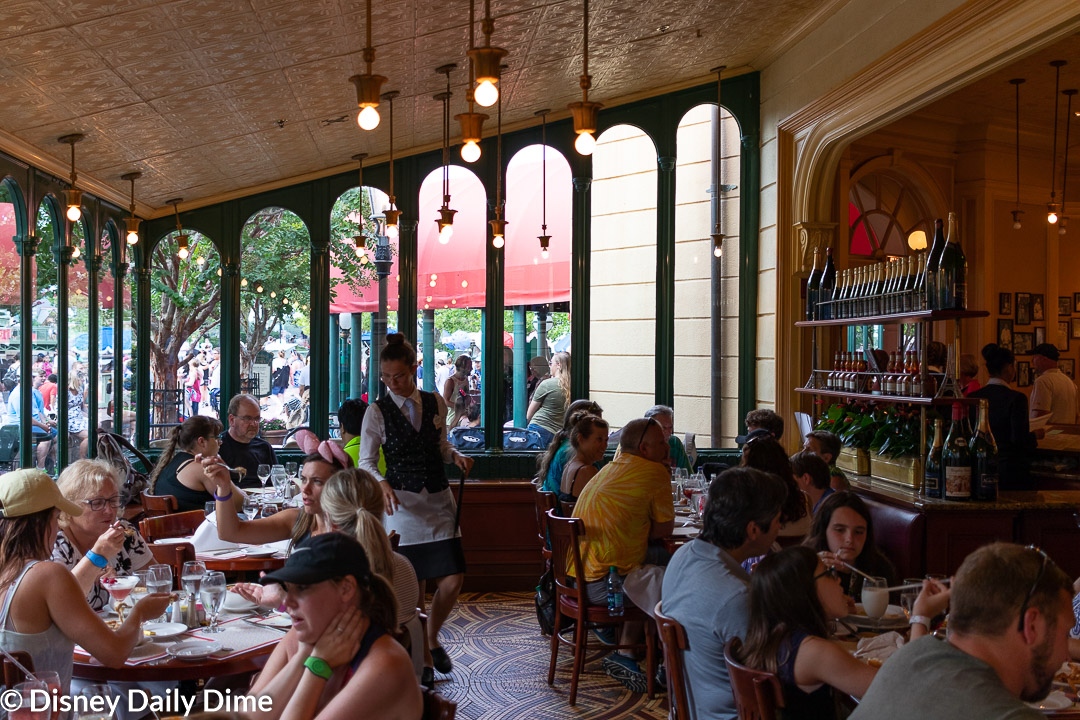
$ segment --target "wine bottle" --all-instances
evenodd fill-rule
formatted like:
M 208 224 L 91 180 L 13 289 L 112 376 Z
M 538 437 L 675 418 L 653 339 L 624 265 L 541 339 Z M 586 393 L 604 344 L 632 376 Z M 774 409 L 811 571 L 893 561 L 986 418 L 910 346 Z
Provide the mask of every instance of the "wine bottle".
M 917 271 L 912 298 L 912 311 L 920 311 L 928 309 L 927 302 L 928 297 L 926 276 L 927 260 L 923 253 L 919 253 L 916 261 Z
M 813 256 L 813 267 L 809 276 L 806 287 L 806 307 L 805 320 L 818 320 L 817 316 L 819 289 L 823 271 L 819 264 L 820 251 L 815 246 Z
M 917 258 L 915 254 L 907 256 L 905 278 L 902 289 L 901 304 L 902 312 L 911 312 L 917 309 L 914 303 L 913 296 L 917 279 Z
M 937 273 L 941 256 L 944 251 L 946 242 L 943 231 L 943 222 L 940 218 L 935 221 L 935 231 L 933 243 L 927 256 L 924 274 L 925 292 L 924 309 L 936 309 L 938 296 L 936 289 Z
M 953 403 L 952 420 L 942 453 L 944 488 L 944 497 L 948 500 L 971 500 L 972 469 L 971 456 L 963 422 L 964 412 L 962 403 Z
M 944 423 L 942 419 L 935 419 L 934 424 L 934 435 L 933 446 L 926 459 L 923 484 L 924 497 L 942 499 L 943 469 L 942 459 L 944 436 Z
M 970 442 L 970 449 L 972 465 L 972 495 L 978 501 L 997 501 L 999 479 L 997 457 L 997 446 L 990 428 L 988 400 L 979 399 L 977 428 Z
M 952 310 L 962 310 L 966 308 L 966 280 L 967 262 L 961 247 L 957 227 L 956 212 L 950 212 L 948 216 L 948 229 L 947 242 L 938 265 L 936 287 L 939 300 L 937 307 L 941 309 Z
M 827 247 L 826 252 L 826 259 L 819 283 L 818 292 L 819 302 L 823 303 L 818 314 L 818 319 L 832 319 L 838 317 L 834 312 L 835 304 L 833 303 L 836 284 L 836 270 L 832 256 L 832 247 Z

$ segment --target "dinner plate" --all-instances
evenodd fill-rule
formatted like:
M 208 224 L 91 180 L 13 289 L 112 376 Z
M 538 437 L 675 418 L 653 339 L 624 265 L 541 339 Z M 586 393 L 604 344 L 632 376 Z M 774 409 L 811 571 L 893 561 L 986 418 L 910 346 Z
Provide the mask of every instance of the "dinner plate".
M 184 633 L 188 631 L 188 627 L 182 623 L 166 622 L 150 622 L 142 624 L 143 635 L 155 640 L 170 638 Z
M 188 536 L 189 537 L 182 537 L 160 538 L 154 541 L 153 545 L 166 545 L 183 543 L 192 541 L 192 537 Z
M 251 546 L 243 548 L 244 553 L 249 557 L 256 558 L 263 558 L 270 557 L 276 554 L 277 552 L 276 548 L 264 546 Z
M 170 646 L 167 651 L 169 655 L 181 660 L 194 661 L 205 659 L 221 648 L 221 644 L 215 641 L 190 640 Z
M 1027 703 L 1030 707 L 1041 710 L 1056 710 L 1067 709 L 1073 707 L 1073 703 L 1065 693 L 1059 690 L 1055 690 L 1040 702 L 1033 702 Z
M 292 625 L 291 617 L 287 614 L 273 614 L 265 618 L 253 621 L 254 624 L 283 629 L 289 629 Z
M 226 595 L 223 606 L 224 610 L 232 612 L 248 612 L 256 609 L 258 605 L 237 593 L 229 591 Z
M 890 604 L 882 618 L 873 618 L 866 616 L 861 603 L 856 603 L 856 612 L 842 619 L 851 625 L 863 629 L 877 630 L 882 629 L 899 629 L 908 627 L 910 622 L 900 606 Z

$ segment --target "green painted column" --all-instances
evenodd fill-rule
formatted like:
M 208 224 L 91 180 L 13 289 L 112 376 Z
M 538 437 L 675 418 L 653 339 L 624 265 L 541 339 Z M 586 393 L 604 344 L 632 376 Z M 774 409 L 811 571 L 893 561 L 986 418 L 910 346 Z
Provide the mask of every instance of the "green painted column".
M 750 195 L 754 198 L 740 205 L 739 247 L 740 251 L 739 278 L 739 353 L 740 361 L 739 384 L 739 427 L 748 412 L 757 406 L 756 389 L 756 353 L 759 245 L 758 241 L 759 225 L 759 194 L 752 189 L 760 187 L 760 167 L 758 135 L 753 132 L 742 135 L 741 158 L 740 198 Z
M 480 348 L 481 366 L 480 381 L 481 403 L 481 426 L 485 431 L 485 442 L 487 448 L 501 448 L 501 431 L 493 431 L 489 424 L 497 425 L 497 421 L 487 422 L 492 418 L 499 417 L 491 412 L 490 396 L 487 391 L 490 387 L 489 379 L 488 354 L 487 349 L 489 344 L 488 337 L 488 327 L 487 322 L 489 314 L 486 309 L 481 309 L 481 341 Z
M 435 355 L 435 326 L 433 309 L 424 309 L 422 319 L 423 357 L 424 368 L 423 389 L 428 392 L 436 392 L 435 377 L 436 364 Z
M 130 434 L 130 428 L 126 433 L 123 425 L 124 397 L 124 339 L 125 335 L 124 318 L 124 296 L 128 266 L 124 246 L 117 245 L 114 249 L 114 280 L 113 333 L 114 339 L 113 362 L 113 432 L 126 436 Z
M 671 406 L 674 400 L 674 319 L 675 279 L 674 275 L 675 251 L 675 175 L 676 157 L 667 156 L 658 158 L 657 211 L 656 314 L 654 363 L 655 375 L 655 403 Z
M 489 239 L 486 244 L 487 254 L 487 268 L 485 308 L 482 321 L 483 337 L 482 355 L 483 359 L 482 378 L 485 386 L 482 390 L 483 405 L 488 413 L 483 423 L 486 437 L 486 446 L 489 450 L 502 449 L 503 438 L 502 429 L 505 405 L 503 348 L 504 284 L 503 278 L 505 257 L 503 248 L 494 248 Z
M 147 448 L 149 443 L 150 407 L 150 387 L 152 380 L 150 370 L 150 330 L 151 316 L 150 289 L 151 272 L 149 266 L 149 253 L 136 253 L 136 324 L 137 336 L 135 354 L 136 399 L 135 408 L 137 446 Z
M 33 304 L 36 294 L 33 281 L 35 267 L 34 262 L 39 240 L 32 230 L 27 236 L 15 239 L 20 258 L 20 272 L 22 292 L 20 294 L 20 350 L 19 385 L 21 393 L 18 399 L 20 408 L 20 466 L 25 467 L 34 467 L 34 457 L 31 419 L 33 410 L 31 389 L 33 318 Z M 36 227 L 32 216 L 28 226 L 32 228 Z
M 398 241 L 398 263 L 397 272 L 399 289 L 397 319 L 397 330 L 416 346 L 418 299 L 417 257 L 418 249 L 417 230 L 418 224 L 415 220 L 401 224 Z M 415 217 L 417 199 L 402 197 L 398 207 L 408 216 Z M 411 173 L 406 177 L 414 177 Z
M 341 405 L 340 390 L 340 337 L 339 314 L 334 313 L 329 316 L 330 325 L 329 338 L 329 404 L 331 412 L 336 412 Z
M 239 310 L 241 306 L 241 286 L 242 272 L 241 263 L 238 258 L 230 259 L 222 258 L 222 274 L 220 284 L 220 291 L 222 314 L 220 337 L 221 362 L 220 369 L 219 415 L 223 425 L 228 426 L 228 406 L 232 398 L 240 392 L 241 384 L 239 361 L 241 349 L 239 326 Z M 223 322 L 227 318 L 235 318 L 235 322 Z
M 370 350 L 368 366 L 368 384 L 369 402 L 372 402 L 381 396 L 380 387 L 380 381 L 379 377 L 381 370 L 380 364 L 381 346 L 376 339 L 376 328 L 378 321 L 379 312 L 371 312 Z
M 573 182 L 574 191 L 573 200 L 571 275 L 574 280 L 571 290 L 571 354 L 571 392 L 573 399 L 588 397 L 590 344 L 589 340 L 591 267 L 591 159 L 583 163 L 587 169 L 588 175 L 574 177 Z
M 100 306 L 98 285 L 100 272 L 103 261 L 98 248 L 98 242 L 92 238 L 87 238 L 86 256 L 88 260 L 88 375 L 89 379 L 87 391 L 87 457 L 94 457 L 96 453 L 97 428 L 100 421 L 98 414 L 100 384 L 99 361 L 99 316 Z
M 526 424 L 527 406 L 527 396 L 526 392 L 528 356 L 526 342 L 527 329 L 526 324 L 526 308 L 522 304 L 513 308 L 513 380 L 512 384 L 513 394 L 513 422 L 515 427 L 524 428 Z
M 72 234 L 73 223 L 64 222 L 65 236 L 57 235 L 53 250 L 57 268 L 57 365 L 56 370 L 58 377 L 57 402 L 57 468 L 65 468 L 68 464 L 69 447 L 68 422 L 68 405 L 67 398 L 69 383 L 69 364 L 68 360 L 69 338 L 68 308 L 69 302 L 68 270 L 72 262 Z
M 537 355 L 543 357 L 546 361 L 549 356 L 548 352 L 547 333 L 548 312 L 545 310 L 537 310 L 536 315 L 537 347 Z
M 350 397 L 360 398 L 364 394 L 362 368 L 363 355 L 362 350 L 362 319 L 363 313 L 355 312 L 351 314 L 350 343 Z M 374 399 L 369 396 L 369 400 Z
M 311 272 L 310 276 L 311 298 L 310 307 L 317 310 L 310 313 L 310 396 L 309 428 L 320 438 L 328 438 L 329 428 L 328 408 L 329 404 L 328 379 L 329 349 L 329 306 L 330 260 L 327 239 L 313 237 L 311 247 Z

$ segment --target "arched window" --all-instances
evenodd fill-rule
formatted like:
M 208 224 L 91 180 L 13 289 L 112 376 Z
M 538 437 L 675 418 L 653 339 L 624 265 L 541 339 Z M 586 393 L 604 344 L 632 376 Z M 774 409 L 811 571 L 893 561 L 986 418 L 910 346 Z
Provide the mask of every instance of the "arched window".
M 70 438 L 68 454 L 69 462 L 86 456 L 87 429 L 91 415 L 87 406 L 87 392 L 89 361 L 89 271 L 85 261 L 90 257 L 93 243 L 88 235 L 86 216 L 71 225 L 71 246 L 79 249 L 79 256 L 72 259 L 67 271 L 68 300 L 67 323 L 68 351 L 68 387 L 57 387 L 56 397 L 58 403 L 68 403 L 68 430 Z M 56 365 L 65 360 L 58 357 Z
M 11 180 L 0 181 L 0 367 L 3 371 L 0 375 L 0 381 L 11 378 L 18 374 L 18 365 L 15 361 L 19 349 L 20 307 L 20 293 L 22 286 L 20 271 L 20 257 L 13 238 L 26 228 L 19 225 L 26 222 L 21 219 L 17 210 L 22 204 L 18 188 Z M 10 400 L 19 401 L 17 396 L 0 405 L 0 417 L 6 425 L 13 416 L 10 410 Z M 5 393 L 14 385 L 5 386 Z
M 901 176 L 883 172 L 872 172 L 860 177 L 851 184 L 849 199 L 850 255 L 882 259 L 886 255 L 907 255 L 912 247 L 919 250 L 927 245 L 909 246 L 908 238 L 921 232 L 923 243 L 932 238 L 931 220 L 925 204 L 916 189 Z

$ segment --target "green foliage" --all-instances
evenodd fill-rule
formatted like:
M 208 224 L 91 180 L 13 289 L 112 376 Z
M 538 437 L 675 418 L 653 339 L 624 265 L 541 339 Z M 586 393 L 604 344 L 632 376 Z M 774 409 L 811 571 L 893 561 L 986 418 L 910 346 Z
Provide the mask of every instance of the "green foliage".
M 368 187 L 354 187 L 345 191 L 337 200 L 331 210 L 330 247 L 331 265 L 342 270 L 343 278 L 338 281 L 346 284 L 352 292 L 358 294 L 378 279 L 371 259 L 375 254 L 377 225 L 372 219 L 372 189 Z M 362 234 L 365 238 L 368 254 L 361 258 L 356 257 L 354 237 Z M 395 240 L 390 242 L 391 257 L 395 257 L 399 251 Z M 335 290 L 331 286 L 331 300 L 335 300 Z
M 892 458 L 918 454 L 920 431 L 920 410 L 911 407 L 875 405 L 852 401 L 848 403 L 840 403 L 830 406 L 814 429 L 834 432 L 846 446 L 869 451 Z

